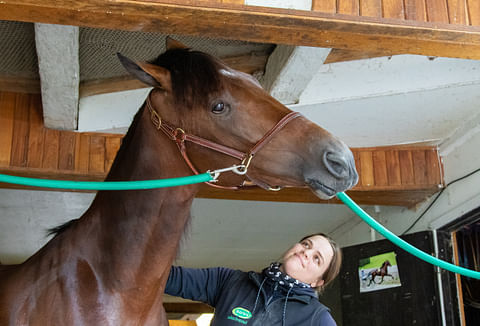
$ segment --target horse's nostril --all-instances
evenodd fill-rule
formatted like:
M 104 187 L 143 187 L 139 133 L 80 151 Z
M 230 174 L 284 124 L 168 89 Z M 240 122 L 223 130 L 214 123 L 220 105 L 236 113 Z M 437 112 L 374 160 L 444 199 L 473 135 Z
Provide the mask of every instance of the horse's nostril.
M 331 174 L 338 178 L 343 178 L 347 176 L 348 176 L 348 165 L 345 159 L 337 154 L 333 152 L 329 152 L 328 151 L 324 152 L 323 160 L 326 167 Z

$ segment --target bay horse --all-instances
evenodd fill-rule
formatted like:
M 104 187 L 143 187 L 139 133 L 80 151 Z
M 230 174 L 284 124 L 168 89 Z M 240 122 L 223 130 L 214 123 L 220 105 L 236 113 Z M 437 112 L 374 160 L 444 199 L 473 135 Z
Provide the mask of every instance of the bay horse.
M 312 122 L 290 110 L 267 94 L 252 76 L 233 70 L 209 55 L 186 48 L 176 41 L 168 39 L 166 51 L 152 62 L 135 62 L 119 54 L 119 59 L 128 71 L 153 89 L 135 116 L 107 176 L 106 181 L 146 180 L 178 177 L 237 164 L 243 160 L 240 170 L 248 173 L 244 175 L 225 173 L 220 176 L 217 185 L 232 189 L 241 188 L 246 180 L 267 189 L 289 186 L 307 186 L 322 199 L 327 199 L 354 186 L 358 179 L 352 154 L 346 145 Z M 47 244 L 22 264 L 0 267 L 0 325 L 169 325 L 162 303 L 164 287 L 190 212 L 191 205 L 200 186 L 189 185 L 180 187 L 133 191 L 99 191 L 87 211 L 80 217 L 53 230 L 55 235 Z
M 371 277 L 367 286 L 370 286 L 372 282 L 375 284 L 381 284 L 383 281 L 385 276 L 390 276 L 393 280 L 393 276 L 390 274 L 388 274 L 388 267 L 392 265 L 391 264 L 388 259 L 382 263 L 382 264 L 380 268 L 375 270 L 368 273 L 367 277 Z M 375 283 L 375 277 L 377 277 L 377 276 L 381 277 L 381 279 L 379 283 Z

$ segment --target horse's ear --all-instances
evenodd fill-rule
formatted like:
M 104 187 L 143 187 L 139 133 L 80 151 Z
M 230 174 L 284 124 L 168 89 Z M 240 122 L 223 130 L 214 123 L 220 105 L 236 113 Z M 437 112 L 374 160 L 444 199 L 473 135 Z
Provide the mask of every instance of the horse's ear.
M 118 58 L 126 70 L 135 77 L 139 80 L 148 85 L 154 87 L 158 88 L 162 88 L 169 91 L 171 90 L 171 85 L 170 72 L 165 68 L 152 64 L 144 62 L 140 63 L 135 62 L 119 53 L 117 53 Z
M 167 50 L 178 49 L 188 49 L 188 47 L 182 43 L 168 36 L 166 38 L 166 48 Z

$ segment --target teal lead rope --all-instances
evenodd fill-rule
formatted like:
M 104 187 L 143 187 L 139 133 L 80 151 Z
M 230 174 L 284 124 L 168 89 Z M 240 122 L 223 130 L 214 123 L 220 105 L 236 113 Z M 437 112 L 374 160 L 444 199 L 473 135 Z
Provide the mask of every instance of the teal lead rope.
M 10 183 L 22 185 L 46 188 L 64 189 L 83 190 L 136 190 L 160 188 L 187 185 L 211 181 L 215 178 L 207 171 L 206 173 L 190 176 L 176 178 L 151 180 L 133 181 L 110 181 L 106 182 L 82 181 L 53 180 L 22 177 L 0 174 L 0 182 Z
M 135 190 L 161 188 L 194 184 L 198 183 L 215 181 L 220 173 L 226 171 L 233 169 L 228 168 L 196 175 L 176 178 L 138 181 L 115 181 L 103 182 L 81 181 L 71 181 L 40 179 L 22 177 L 0 174 L 0 182 L 46 188 L 84 190 Z M 480 280 L 480 272 L 471 270 L 443 261 L 420 250 L 401 239 L 381 225 L 371 217 L 361 208 L 347 195 L 343 192 L 338 192 L 337 197 L 366 223 L 387 239 L 404 250 L 417 257 L 429 263 L 449 271 Z
M 343 192 L 339 192 L 336 196 L 366 223 L 387 239 L 404 250 L 426 262 L 452 272 L 476 279 L 480 279 L 480 272 L 471 270 L 443 261 L 424 252 L 404 241 L 380 224 L 370 216 L 361 208 L 347 195 Z

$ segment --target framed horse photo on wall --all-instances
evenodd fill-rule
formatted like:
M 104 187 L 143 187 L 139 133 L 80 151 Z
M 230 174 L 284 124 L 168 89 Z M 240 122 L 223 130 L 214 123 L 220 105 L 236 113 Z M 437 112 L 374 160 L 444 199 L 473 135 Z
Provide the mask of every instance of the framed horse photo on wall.
M 381 290 L 401 286 L 396 257 L 396 253 L 392 251 L 386 253 L 373 256 L 366 258 L 360 259 L 358 271 L 360 288 L 361 293 Z

